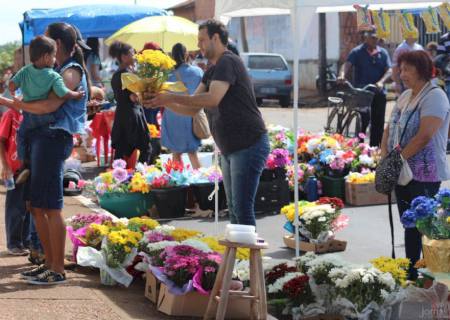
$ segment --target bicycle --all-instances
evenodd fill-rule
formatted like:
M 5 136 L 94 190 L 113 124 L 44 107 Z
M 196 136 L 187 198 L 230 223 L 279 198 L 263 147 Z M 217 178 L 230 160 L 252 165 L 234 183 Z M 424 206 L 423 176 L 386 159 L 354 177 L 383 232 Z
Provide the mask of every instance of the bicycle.
M 370 113 L 370 108 L 375 94 L 375 90 L 378 90 L 375 85 L 370 84 L 361 89 L 355 88 L 346 80 L 345 85 L 348 87 L 346 91 L 341 91 L 337 92 L 336 97 L 328 97 L 327 123 L 325 127 L 325 132 L 330 133 L 336 133 L 341 134 L 347 137 L 356 137 L 362 130 L 362 118 L 363 114 Z

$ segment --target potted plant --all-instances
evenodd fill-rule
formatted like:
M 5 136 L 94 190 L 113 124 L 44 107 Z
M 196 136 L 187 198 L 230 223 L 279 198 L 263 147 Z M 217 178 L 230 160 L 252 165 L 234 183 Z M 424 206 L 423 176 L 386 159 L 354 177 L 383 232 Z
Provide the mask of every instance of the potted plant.
M 419 196 L 412 201 L 410 209 L 403 213 L 401 220 L 405 228 L 412 228 L 416 227 L 423 236 L 422 243 L 425 262 L 428 269 L 433 272 L 450 272 L 450 189 L 442 189 L 432 199 L 431 197 Z
M 123 160 L 114 160 L 112 170 L 102 173 L 94 179 L 93 185 L 101 207 L 109 211 L 119 217 L 133 217 L 145 215 L 152 206 L 152 199 L 150 193 L 150 187 L 141 172 L 135 171 L 126 170 L 126 162 Z

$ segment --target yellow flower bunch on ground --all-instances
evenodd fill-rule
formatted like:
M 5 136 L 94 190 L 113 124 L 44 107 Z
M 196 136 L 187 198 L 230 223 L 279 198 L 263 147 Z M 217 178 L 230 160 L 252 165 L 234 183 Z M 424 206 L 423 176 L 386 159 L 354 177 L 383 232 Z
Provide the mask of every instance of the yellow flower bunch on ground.
M 158 225 L 159 227 L 159 222 L 155 220 L 148 217 L 134 217 L 128 220 L 128 229 L 129 229 L 133 231 L 139 231 L 143 232 L 155 229 Z
M 295 207 L 294 202 L 290 204 L 285 206 L 281 209 L 281 214 L 285 215 L 288 220 L 292 223 L 294 222 L 295 214 Z M 299 216 L 300 218 L 303 214 L 306 207 L 311 207 L 316 206 L 316 203 L 312 202 L 304 201 L 299 201 Z
M 359 184 L 370 183 L 374 183 L 375 181 L 375 172 L 371 171 L 370 172 L 362 174 L 362 173 L 353 172 L 349 174 L 346 178 L 346 181 L 350 183 Z
M 109 241 L 111 245 L 118 245 L 122 247 L 127 253 L 131 252 L 132 248 L 137 248 L 138 244 L 142 237 L 142 235 L 140 232 L 136 232 L 126 229 L 121 229 L 123 230 L 113 231 L 108 234 L 108 241 Z
M 109 231 L 110 233 L 110 229 L 108 226 L 94 223 L 91 223 L 86 229 L 86 231 L 84 237 L 79 239 L 87 246 L 94 247 L 98 247 L 100 244 L 104 236 L 108 235 Z
M 210 247 L 210 249 L 221 254 L 224 254 L 225 250 L 225 246 L 220 245 L 217 238 L 215 237 L 203 237 L 198 239 L 206 244 Z M 240 260 L 248 260 L 250 255 L 250 249 L 238 248 L 236 254 L 236 258 Z
M 150 186 L 146 183 L 145 179 L 140 172 L 136 172 L 133 176 L 130 183 L 129 187 L 131 192 L 136 192 L 149 193 L 150 191 Z
M 159 50 L 144 50 L 143 52 L 135 55 L 138 64 L 147 64 L 154 68 L 170 71 L 175 67 L 176 63 L 173 59 L 164 53 Z
M 177 228 L 170 233 L 170 234 L 174 239 L 176 241 L 180 242 L 191 238 L 198 237 L 202 235 L 202 232 L 195 230 L 185 229 L 181 228 Z
M 369 262 L 377 269 L 383 272 L 390 273 L 395 280 L 398 285 L 404 286 L 406 285 L 407 273 L 410 261 L 406 258 L 400 258 L 394 259 L 387 257 L 383 256 L 372 260 Z

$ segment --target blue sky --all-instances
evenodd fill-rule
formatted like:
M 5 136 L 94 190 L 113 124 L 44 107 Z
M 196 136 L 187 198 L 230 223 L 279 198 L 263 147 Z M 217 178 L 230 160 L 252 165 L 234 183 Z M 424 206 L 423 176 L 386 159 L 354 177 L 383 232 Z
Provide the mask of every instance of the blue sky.
M 0 44 L 8 42 L 21 40 L 21 32 L 18 24 L 23 18 L 23 13 L 28 10 L 35 8 L 54 8 L 67 7 L 75 5 L 82 5 L 95 3 L 96 4 L 134 4 L 135 0 L 78 0 L 74 1 L 66 0 L 13 0 L 11 1 L 2 1 L 0 8 L 1 15 L 0 24 Z M 154 6 L 160 8 L 166 8 L 184 1 L 182 0 L 136 0 L 138 5 Z

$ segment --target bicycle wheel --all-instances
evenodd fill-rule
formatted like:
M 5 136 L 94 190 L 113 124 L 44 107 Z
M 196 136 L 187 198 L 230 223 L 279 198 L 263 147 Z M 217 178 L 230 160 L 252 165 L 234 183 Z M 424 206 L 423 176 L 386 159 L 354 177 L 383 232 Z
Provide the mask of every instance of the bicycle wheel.
M 343 135 L 350 138 L 357 137 L 361 130 L 361 116 L 358 112 L 354 111 L 349 114 L 344 123 L 343 130 Z
M 339 126 L 338 128 L 339 122 L 339 107 L 337 106 L 333 108 L 333 109 L 328 116 L 326 128 L 325 126 L 325 132 L 330 133 L 337 133 Z

